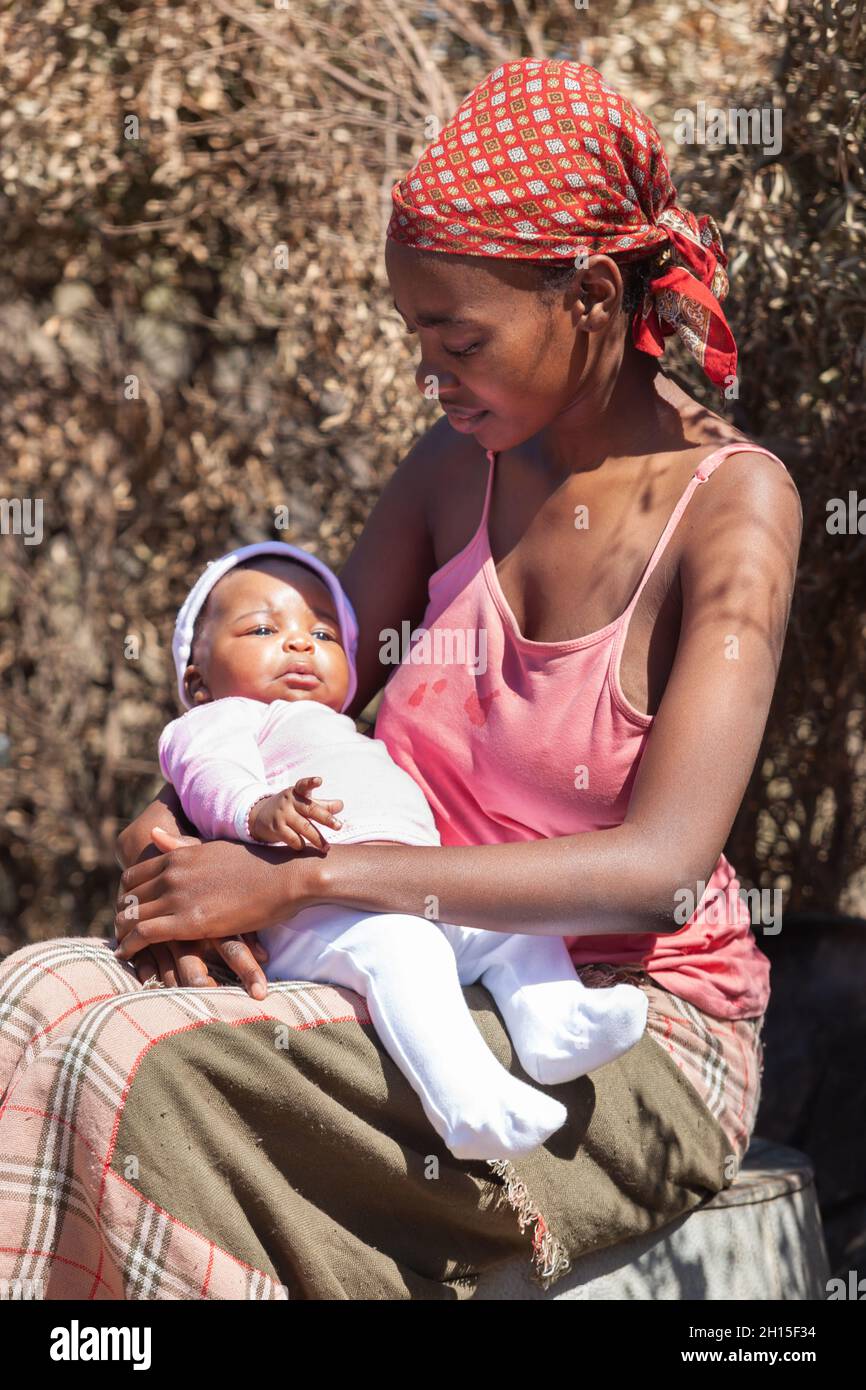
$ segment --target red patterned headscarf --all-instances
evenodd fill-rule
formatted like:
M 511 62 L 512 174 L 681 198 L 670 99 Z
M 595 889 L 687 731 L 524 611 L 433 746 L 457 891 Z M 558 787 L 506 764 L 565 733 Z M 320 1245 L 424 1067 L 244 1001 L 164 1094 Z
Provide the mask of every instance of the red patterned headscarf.
M 715 384 L 721 386 L 736 373 L 737 347 L 720 303 L 727 293 L 726 258 L 716 222 L 709 216 L 698 217 L 679 207 L 660 136 L 648 118 L 608 85 L 598 71 L 575 61 L 521 59 L 497 67 L 466 97 L 440 134 L 392 189 L 393 209 L 386 236 L 395 241 L 436 252 L 522 260 L 569 260 L 602 252 L 624 262 L 668 244 L 672 252 L 669 268 L 652 283 L 632 322 L 632 337 L 637 348 L 660 357 L 666 337 L 676 332 Z

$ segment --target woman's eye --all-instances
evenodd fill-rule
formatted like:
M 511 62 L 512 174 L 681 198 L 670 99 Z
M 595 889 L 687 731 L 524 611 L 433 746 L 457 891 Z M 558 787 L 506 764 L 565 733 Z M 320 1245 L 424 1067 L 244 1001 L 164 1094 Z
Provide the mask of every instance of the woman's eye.
M 480 345 L 479 343 L 474 343 L 463 349 L 458 350 L 450 349 L 446 349 L 450 355 L 457 357 L 464 357 L 474 352 Z

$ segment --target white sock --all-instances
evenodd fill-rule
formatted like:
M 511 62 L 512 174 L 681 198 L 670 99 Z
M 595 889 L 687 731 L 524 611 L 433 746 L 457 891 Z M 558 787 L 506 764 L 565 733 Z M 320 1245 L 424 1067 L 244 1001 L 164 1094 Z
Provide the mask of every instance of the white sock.
M 634 1046 L 644 1032 L 648 1006 L 646 994 L 634 985 L 620 984 L 605 989 L 588 989 L 580 982 L 562 937 L 487 932 L 482 935 L 493 940 L 469 942 L 465 951 L 457 947 L 461 981 L 467 983 L 466 962 L 471 959 L 498 1006 L 524 1071 L 543 1086 L 571 1081 L 612 1061 Z
M 504 1159 L 532 1151 L 565 1123 L 568 1110 L 559 1102 L 512 1076 L 487 1047 L 464 1000 L 453 949 L 435 921 L 401 914 L 362 914 L 349 911 L 343 917 L 319 915 L 319 921 L 331 920 L 335 927 L 281 931 L 276 953 L 282 978 L 311 979 L 339 984 L 363 994 L 380 1041 L 418 1095 L 430 1123 L 454 1156 L 461 1160 Z M 300 923 L 304 914 L 297 914 L 293 922 Z

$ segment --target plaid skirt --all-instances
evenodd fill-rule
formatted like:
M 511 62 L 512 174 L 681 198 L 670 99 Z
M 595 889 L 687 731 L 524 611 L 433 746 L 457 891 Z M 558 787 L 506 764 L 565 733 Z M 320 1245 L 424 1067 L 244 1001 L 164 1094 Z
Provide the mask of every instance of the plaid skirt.
M 759 1108 L 764 1067 L 764 1049 L 761 1036 L 766 1015 L 738 1020 L 723 1020 L 710 1016 L 685 1000 L 658 986 L 647 973 L 635 967 L 595 964 L 578 967 L 577 973 L 587 987 L 606 987 L 620 981 L 641 987 L 648 995 L 647 1032 L 665 1049 L 715 1116 L 727 1138 L 737 1171 L 749 1146 Z
M 58 1299 L 461 1299 L 471 1295 L 480 1272 L 520 1256 L 545 1288 L 566 1273 L 575 1257 L 660 1228 L 732 1183 L 750 1138 L 758 1103 L 762 1056 L 759 1019 L 730 1022 L 710 1018 L 629 967 L 583 966 L 579 973 L 590 988 L 629 978 L 649 994 L 648 1030 L 630 1052 L 583 1078 L 547 1090 L 566 1105 L 570 1119 L 545 1145 L 514 1161 L 456 1161 L 431 1129 L 416 1095 L 380 1044 L 362 998 L 348 989 L 303 983 L 271 984 L 265 1001 L 254 1001 L 224 973 L 218 989 L 148 988 L 97 938 L 64 938 L 24 947 L 0 964 L 0 1294 Z M 503 1065 L 526 1081 L 490 994 L 477 984 L 463 990 L 481 1034 Z

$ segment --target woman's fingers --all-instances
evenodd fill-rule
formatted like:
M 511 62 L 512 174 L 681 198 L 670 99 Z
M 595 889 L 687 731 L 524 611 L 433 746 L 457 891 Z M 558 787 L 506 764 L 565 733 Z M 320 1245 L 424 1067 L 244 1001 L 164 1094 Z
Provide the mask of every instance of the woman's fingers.
M 266 962 L 269 958 L 269 952 L 260 940 L 256 932 L 249 932 L 239 937 L 248 947 L 259 962 Z M 210 939 L 202 943 L 204 963 L 221 958 L 218 948 L 220 939 Z
M 169 831 L 156 824 L 151 830 L 151 837 L 157 846 L 167 852 L 179 847 L 194 845 L 198 845 L 202 843 L 201 837 L 178 834 Z
M 207 970 L 204 955 L 208 949 L 214 951 L 235 970 L 235 961 L 243 967 L 245 980 L 257 980 L 265 986 L 265 977 L 256 958 L 267 961 L 269 953 L 257 940 L 250 944 L 242 937 L 210 938 L 203 936 L 195 940 L 177 940 L 177 919 L 163 916 L 154 916 L 126 924 L 123 937 L 116 926 L 117 947 L 114 953 L 119 960 L 130 960 L 145 951 L 156 962 L 158 975 L 170 986 L 210 987 L 217 984 Z M 227 943 L 233 948 L 226 952 Z
M 198 837 L 175 835 L 156 825 L 151 830 L 151 836 L 157 846 L 163 849 L 163 853 L 128 867 L 121 872 L 116 902 L 116 914 L 125 913 L 127 919 L 135 916 L 136 908 L 160 898 L 164 890 L 163 875 L 172 863 L 172 852 L 202 845 Z
M 123 908 L 115 914 L 115 932 L 118 942 L 123 941 L 135 927 L 137 923 L 150 921 L 159 916 L 165 916 L 165 902 L 163 898 L 158 898 L 152 902 L 145 900 L 140 900 L 136 894 L 127 895 Z
M 114 953 L 119 960 L 130 960 L 141 951 L 147 949 L 152 950 L 159 943 L 177 938 L 177 921 L 172 917 L 158 917 L 149 921 L 135 923 L 122 940 L 118 937 L 119 943 Z
M 206 943 L 174 941 L 166 944 L 174 959 L 174 971 L 178 984 L 183 987 L 202 988 L 217 987 L 217 983 L 211 976 L 203 957 Z
M 171 851 L 166 870 L 158 876 L 159 889 L 148 902 L 137 901 L 134 888 L 129 896 L 133 899 L 115 915 L 119 959 L 130 959 L 155 942 L 193 942 L 237 936 L 287 920 L 308 903 L 310 881 L 305 873 L 307 857 L 312 859 L 312 848 L 295 859 L 285 850 L 218 840 Z
M 267 992 L 267 980 L 249 946 L 240 938 L 226 938 L 215 943 L 220 954 L 225 962 L 238 978 L 252 997 L 259 1000 L 265 999 Z
M 154 977 L 158 979 L 160 974 L 156 959 L 152 951 L 144 950 L 136 957 L 132 964 L 139 982 L 144 985 Z
M 179 982 L 176 972 L 173 953 L 168 944 L 159 943 L 152 946 L 152 952 L 156 960 L 160 978 L 165 986 L 169 988 L 176 988 Z
M 248 946 L 259 961 L 262 962 L 269 960 L 269 952 L 259 938 L 256 932 L 244 934 L 241 938 Z
M 119 893 L 115 905 L 115 918 L 121 922 L 127 922 L 136 920 L 146 907 L 163 899 L 165 895 L 165 881 L 160 877 L 151 883 L 140 885 L 137 889 Z
M 139 862 L 124 869 L 120 876 L 119 898 L 128 893 L 133 892 L 138 893 L 142 891 L 145 885 L 159 878 L 169 861 L 170 851 Z
M 132 964 L 142 986 L 155 977 L 166 987 L 216 987 L 216 982 L 210 976 L 194 943 L 171 942 L 157 943 L 139 953 Z

